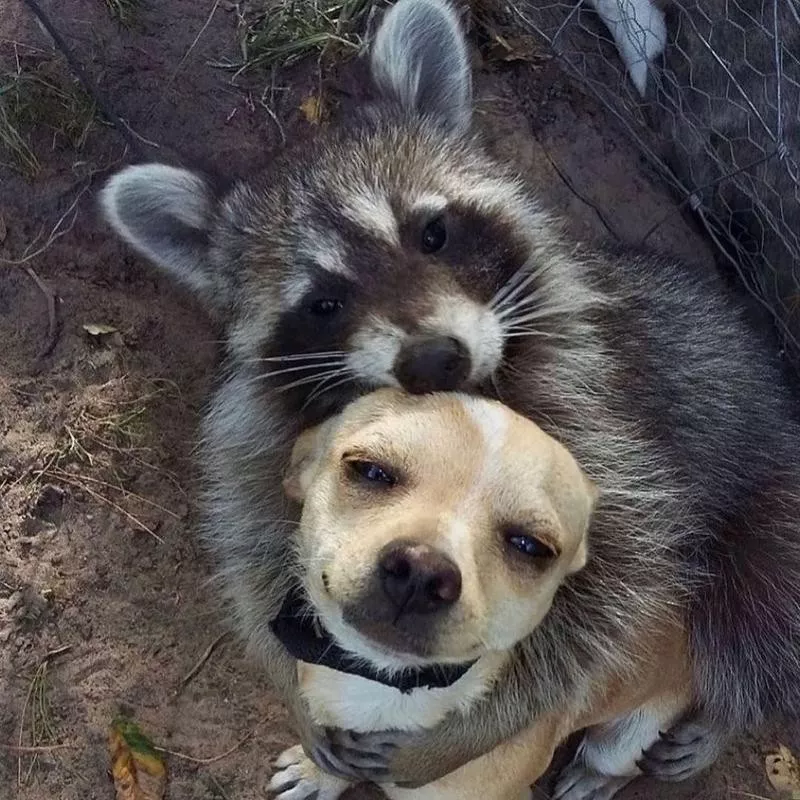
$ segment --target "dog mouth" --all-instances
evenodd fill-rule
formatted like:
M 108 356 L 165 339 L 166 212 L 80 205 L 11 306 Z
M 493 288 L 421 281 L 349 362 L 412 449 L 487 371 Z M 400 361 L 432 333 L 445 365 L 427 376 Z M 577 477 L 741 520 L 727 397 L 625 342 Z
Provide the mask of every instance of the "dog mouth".
M 309 600 L 299 585 L 294 585 L 287 594 L 280 610 L 270 624 L 270 628 L 275 636 L 292 656 L 299 661 L 324 666 L 337 671 L 355 675 L 408 693 L 419 688 L 445 688 L 454 684 L 473 666 L 475 660 L 458 664 L 434 664 L 423 667 L 410 667 L 397 671 L 389 672 L 375 667 L 365 658 L 346 651 L 320 623 Z

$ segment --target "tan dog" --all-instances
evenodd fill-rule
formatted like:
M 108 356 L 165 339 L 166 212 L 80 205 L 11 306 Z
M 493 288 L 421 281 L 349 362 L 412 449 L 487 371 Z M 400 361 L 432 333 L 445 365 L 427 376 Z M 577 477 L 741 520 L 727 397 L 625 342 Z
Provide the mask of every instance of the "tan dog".
M 298 563 L 304 565 L 298 595 L 288 599 L 275 632 L 298 660 L 298 686 L 317 725 L 358 731 L 433 729 L 451 710 L 464 708 L 486 694 L 513 657 L 513 647 L 532 632 L 547 613 L 562 582 L 587 563 L 587 532 L 598 492 L 567 450 L 535 425 L 496 402 L 452 394 L 410 397 L 394 390 L 382 390 L 354 402 L 339 416 L 299 437 L 284 485 L 288 494 L 304 504 L 296 542 Z M 676 670 L 646 670 L 633 692 L 625 681 L 606 680 L 590 699 L 541 720 L 513 740 L 440 780 L 416 790 L 383 786 L 390 799 L 417 800 L 440 799 L 520 800 L 547 766 L 558 742 L 578 727 L 603 722 L 664 692 L 672 698 L 672 672 L 682 687 L 684 659 L 680 631 L 642 645 L 652 664 L 664 667 L 666 654 L 679 665 Z M 298 746 L 283 753 L 270 787 L 281 800 L 334 800 L 351 784 L 319 770 Z M 680 690 L 676 714 L 686 702 Z

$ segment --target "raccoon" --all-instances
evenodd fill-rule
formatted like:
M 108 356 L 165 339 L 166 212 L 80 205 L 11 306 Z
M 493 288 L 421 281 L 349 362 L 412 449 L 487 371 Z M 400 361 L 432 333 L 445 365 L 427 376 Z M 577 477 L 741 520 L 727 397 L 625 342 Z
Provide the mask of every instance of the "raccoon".
M 758 725 L 771 714 L 800 711 L 800 466 L 800 432 L 793 399 L 774 355 L 720 279 L 660 255 L 573 242 L 511 167 L 490 157 L 473 123 L 470 63 L 458 16 L 446 0 L 399 0 L 384 16 L 370 48 L 370 67 L 376 98 L 340 126 L 321 132 L 314 144 L 279 154 L 265 174 L 217 195 L 202 174 L 162 164 L 130 166 L 111 178 L 101 195 L 108 222 L 133 248 L 198 295 L 226 326 L 226 352 L 220 380 L 203 421 L 200 457 L 206 479 L 203 532 L 236 623 L 287 704 L 309 751 L 325 747 L 361 777 L 373 776 L 358 751 L 383 753 L 386 780 L 409 785 L 426 784 L 488 751 L 546 712 L 588 693 L 590 677 L 632 669 L 634 643 L 672 616 L 686 620 L 691 639 L 696 709 L 664 737 L 641 714 L 603 731 L 589 731 L 558 795 L 566 800 L 609 797 L 625 782 L 613 757 L 631 744 L 648 751 L 640 768 L 665 780 L 682 779 L 711 763 L 730 734 Z M 590 533 L 590 563 L 561 587 L 544 622 L 517 649 L 516 658 L 484 700 L 394 744 L 313 728 L 294 690 L 297 670 L 269 628 L 298 572 L 292 547 L 293 513 L 282 496 L 281 480 L 296 434 L 378 386 L 398 386 L 411 393 L 451 389 L 498 398 L 566 445 L 601 491 Z M 411 658 L 397 670 L 431 667 Z

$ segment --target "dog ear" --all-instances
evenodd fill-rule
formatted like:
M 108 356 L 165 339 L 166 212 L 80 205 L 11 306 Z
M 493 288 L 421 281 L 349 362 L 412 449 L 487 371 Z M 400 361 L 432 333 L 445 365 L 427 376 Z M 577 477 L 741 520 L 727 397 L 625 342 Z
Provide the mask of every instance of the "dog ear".
M 454 8 L 445 0 L 399 0 L 386 14 L 377 31 L 371 49 L 371 70 L 373 78 L 380 91 L 400 104 L 405 110 L 437 119 L 449 128 L 459 131 L 469 127 L 472 113 L 472 80 L 466 41 Z
M 579 476 L 582 482 L 582 491 L 583 505 L 578 520 L 580 539 L 578 547 L 567 569 L 567 573 L 571 574 L 584 568 L 588 560 L 589 551 L 588 536 L 592 518 L 600 495 L 599 487 L 579 468 Z
M 210 230 L 218 202 L 209 184 L 201 175 L 185 169 L 155 163 L 130 166 L 117 173 L 109 180 L 100 193 L 100 201 L 105 218 L 116 232 L 137 251 L 197 294 L 212 308 L 223 307 L 231 301 L 232 285 L 229 274 L 213 268 L 209 255 Z
M 285 493 L 290 499 L 300 503 L 304 501 L 313 479 L 320 460 L 328 444 L 338 418 L 334 417 L 319 425 L 302 432 L 296 441 L 291 454 L 289 466 L 285 474 L 282 485 Z

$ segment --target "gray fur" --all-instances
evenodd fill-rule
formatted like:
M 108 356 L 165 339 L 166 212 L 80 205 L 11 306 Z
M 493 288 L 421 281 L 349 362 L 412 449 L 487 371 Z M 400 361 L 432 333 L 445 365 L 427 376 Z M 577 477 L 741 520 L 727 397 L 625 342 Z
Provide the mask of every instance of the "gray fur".
M 414 113 L 429 114 L 455 129 L 463 129 L 469 126 L 472 110 L 471 73 L 467 50 L 451 5 L 445 0 L 414 0 L 414 2 L 397 3 L 387 14 L 376 35 L 372 49 L 371 64 L 374 78 L 383 91 L 397 100 L 404 109 Z
M 187 170 L 160 164 L 149 164 L 130 167 L 112 177 L 103 189 L 100 197 L 105 215 L 120 235 L 143 255 L 152 260 L 192 290 L 211 299 L 221 289 L 227 297 L 227 288 L 207 265 L 208 228 L 214 208 L 214 200 L 211 190 L 201 177 Z
M 568 446 L 602 494 L 590 535 L 591 553 L 587 568 L 568 580 L 540 628 L 518 646 L 513 664 L 488 697 L 402 748 L 391 763 L 395 780 L 424 783 L 447 773 L 514 734 L 541 713 L 587 693 L 591 683 L 609 673 L 635 669 L 636 641 L 671 616 L 687 617 L 692 636 L 697 704 L 718 729 L 740 730 L 782 710 L 800 711 L 800 472 L 800 434 L 789 390 L 768 346 L 748 327 L 741 310 L 716 278 L 654 254 L 577 248 L 513 173 L 487 156 L 476 136 L 419 108 L 416 117 L 399 111 L 392 87 L 388 97 L 347 128 L 327 133 L 309 150 L 280 157 L 272 167 L 269 184 L 241 184 L 209 205 L 201 180 L 189 207 L 211 208 L 207 245 L 198 252 L 195 272 L 184 259 L 175 267 L 173 239 L 160 252 L 144 232 L 135 246 L 207 296 L 207 282 L 225 274 L 228 337 L 223 377 L 204 420 L 201 459 L 206 478 L 203 536 L 218 564 L 220 584 L 241 633 L 259 656 L 309 744 L 315 736 L 297 700 L 294 665 L 267 627 L 298 565 L 291 550 L 292 512 L 279 490 L 291 443 L 302 426 L 328 414 L 374 383 L 363 360 L 342 369 L 335 354 L 353 349 L 360 327 L 379 315 L 397 335 L 411 335 L 433 299 L 444 293 L 455 304 L 478 299 L 498 315 L 509 313 L 503 361 L 495 365 L 491 382 L 461 388 L 494 393 Z M 423 257 L 413 246 L 377 237 L 354 221 L 378 207 L 380 227 L 412 225 L 415 202 L 441 196 L 468 221 L 457 234 L 508 237 L 504 247 L 463 251 L 452 269 L 443 256 Z M 317 247 L 320 237 L 335 244 L 355 278 L 341 335 L 308 316 L 306 295 L 340 291 L 344 277 L 310 261 L 331 255 Z M 307 364 L 331 352 L 335 384 L 307 382 L 290 393 L 271 365 Z M 488 267 L 521 253 L 522 268 L 500 281 Z M 393 24 L 420 8 L 447 6 L 416 0 L 399 0 Z M 421 28 L 420 53 L 440 41 L 435 27 L 429 40 Z M 378 76 L 386 72 L 379 51 L 372 61 Z

